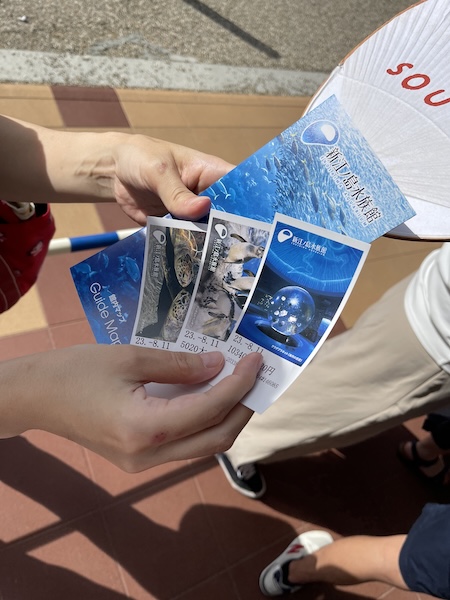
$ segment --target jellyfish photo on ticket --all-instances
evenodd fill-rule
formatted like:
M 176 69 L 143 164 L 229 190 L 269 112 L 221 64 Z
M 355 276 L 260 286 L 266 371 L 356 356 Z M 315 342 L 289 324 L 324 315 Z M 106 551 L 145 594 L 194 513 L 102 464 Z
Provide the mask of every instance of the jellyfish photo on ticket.
M 310 224 L 278 215 L 270 241 L 265 261 L 248 304 L 237 326 L 236 333 L 278 356 L 297 365 L 304 365 L 327 336 L 339 315 L 363 264 L 369 245 Z

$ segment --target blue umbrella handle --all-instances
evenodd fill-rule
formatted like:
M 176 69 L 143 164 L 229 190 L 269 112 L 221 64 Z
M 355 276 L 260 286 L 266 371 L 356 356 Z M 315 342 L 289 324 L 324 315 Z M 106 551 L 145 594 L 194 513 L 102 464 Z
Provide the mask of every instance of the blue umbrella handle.
M 126 237 L 140 230 L 140 228 L 132 228 L 97 234 L 68 238 L 56 238 L 50 241 L 48 255 L 52 255 L 98 248 L 109 246 Z

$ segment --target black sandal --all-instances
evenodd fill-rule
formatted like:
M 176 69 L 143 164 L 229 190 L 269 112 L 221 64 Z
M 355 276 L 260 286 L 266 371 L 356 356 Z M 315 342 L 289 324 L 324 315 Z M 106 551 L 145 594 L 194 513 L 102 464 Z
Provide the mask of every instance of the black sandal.
M 444 465 L 442 469 L 432 477 L 423 472 L 422 467 L 426 468 L 435 465 L 441 457 L 429 460 L 420 457 L 417 450 L 417 441 L 406 441 L 399 444 L 397 451 L 398 458 L 407 466 L 411 469 L 424 480 L 438 486 L 444 486 L 449 485 L 448 468 Z M 405 453 L 405 445 L 411 442 L 411 458 Z

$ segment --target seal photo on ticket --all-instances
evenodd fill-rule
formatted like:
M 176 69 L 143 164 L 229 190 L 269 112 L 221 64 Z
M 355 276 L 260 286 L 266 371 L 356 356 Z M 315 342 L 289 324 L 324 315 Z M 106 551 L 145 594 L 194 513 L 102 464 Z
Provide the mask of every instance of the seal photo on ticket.
M 204 252 L 197 282 L 193 292 L 193 300 L 188 312 L 182 332 L 177 340 L 179 349 L 195 352 L 218 347 L 218 340 L 227 340 L 237 321 L 255 281 L 255 277 L 261 262 L 269 235 L 270 225 L 265 223 L 215 210 L 211 210 Z

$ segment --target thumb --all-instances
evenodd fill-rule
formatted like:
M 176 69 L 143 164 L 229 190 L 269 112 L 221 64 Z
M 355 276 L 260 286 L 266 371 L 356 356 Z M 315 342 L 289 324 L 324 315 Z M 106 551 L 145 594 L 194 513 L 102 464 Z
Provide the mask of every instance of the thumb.
M 179 187 L 175 189 L 169 185 L 165 190 L 163 185 L 159 191 L 160 197 L 172 216 L 178 219 L 197 221 L 206 215 L 209 211 L 211 206 L 211 202 L 209 198 L 205 196 L 198 196 L 193 193 L 180 182 Z
M 175 163 L 169 166 L 163 176 L 161 176 L 157 182 L 157 186 L 156 193 L 170 213 L 176 218 L 196 221 L 208 213 L 211 203 L 209 198 L 205 196 L 198 196 L 192 192 L 189 188 L 184 185 L 177 167 Z
M 208 381 L 217 375 L 224 366 L 224 358 L 221 352 L 215 351 L 196 354 L 185 352 L 175 352 L 163 350 L 139 348 L 134 348 L 140 351 L 133 362 L 133 366 L 129 374 L 136 382 L 145 383 L 178 383 L 193 384 Z

